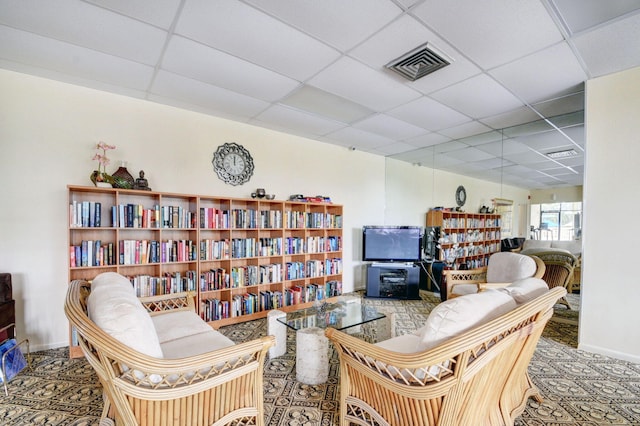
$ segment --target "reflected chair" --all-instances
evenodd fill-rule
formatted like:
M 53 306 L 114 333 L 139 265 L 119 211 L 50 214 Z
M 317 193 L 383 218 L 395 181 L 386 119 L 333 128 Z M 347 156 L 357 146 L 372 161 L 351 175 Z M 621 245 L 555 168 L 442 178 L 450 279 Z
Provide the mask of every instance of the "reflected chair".
M 491 288 L 499 288 L 504 287 L 518 280 L 531 277 L 542 278 L 545 271 L 545 264 L 538 257 L 511 252 L 499 252 L 491 255 L 487 267 L 465 270 L 443 270 L 443 278 L 446 289 L 446 299 L 474 293 Z
M 533 254 L 544 262 L 545 266 L 545 271 L 542 279 L 546 282 L 550 289 L 556 287 L 564 287 L 568 292 L 572 284 L 573 276 L 576 267 L 578 263 L 578 258 L 569 252 L 560 251 L 556 249 L 551 251 L 545 251 L 537 252 Z M 565 296 L 559 299 L 558 303 L 565 305 L 569 310 L 571 308 Z

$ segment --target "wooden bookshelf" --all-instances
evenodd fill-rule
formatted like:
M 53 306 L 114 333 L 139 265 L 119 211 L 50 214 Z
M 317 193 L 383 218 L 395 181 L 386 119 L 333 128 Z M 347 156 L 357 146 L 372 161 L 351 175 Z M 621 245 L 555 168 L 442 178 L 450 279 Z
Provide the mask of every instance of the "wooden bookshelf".
M 68 260 L 69 282 L 76 279 L 90 280 L 102 272 L 111 271 L 130 277 L 139 296 L 191 290 L 196 292 L 198 313 L 215 328 L 240 322 L 263 318 L 274 308 L 289 311 L 309 306 L 319 297 L 331 299 L 342 292 L 342 206 L 333 204 L 237 198 L 76 186 L 68 187 L 69 222 L 68 227 Z M 70 357 L 83 356 L 70 329 Z M 98 224 L 96 210 L 100 211 Z
M 455 252 L 455 262 L 453 268 L 458 269 L 464 266 L 468 269 L 486 266 L 490 255 L 500 251 L 501 235 L 501 214 L 470 213 L 438 210 L 431 210 L 427 212 L 426 226 L 440 226 L 440 241 L 439 260 L 445 261 L 448 254 Z

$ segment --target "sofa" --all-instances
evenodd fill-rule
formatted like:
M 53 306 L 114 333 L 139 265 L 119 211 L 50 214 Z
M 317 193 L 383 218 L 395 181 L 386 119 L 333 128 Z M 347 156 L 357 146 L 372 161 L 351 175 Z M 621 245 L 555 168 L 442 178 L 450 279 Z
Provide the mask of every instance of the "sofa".
M 577 258 L 577 262 L 574 268 L 573 276 L 570 281 L 569 292 L 577 291 L 580 290 L 581 276 L 581 262 L 582 240 L 559 241 L 539 240 L 526 239 L 523 244 L 520 253 L 525 254 L 534 254 L 541 252 L 557 250 L 562 251 L 567 251 L 572 254 Z
M 274 337 L 268 336 L 245 343 L 236 344 L 203 321 L 195 312 L 193 293 L 181 293 L 137 299 L 133 287 L 127 278 L 112 271 L 97 275 L 91 282 L 76 279 L 69 286 L 65 303 L 65 313 L 77 333 L 80 346 L 88 361 L 95 370 L 103 388 L 105 404 L 102 418 L 114 420 L 116 425 L 158 425 L 168 421 L 171 425 L 191 425 L 264 424 L 263 401 L 263 370 L 266 353 L 274 343 Z
M 429 315 L 424 325 L 416 331 L 376 343 L 369 343 L 338 330 L 328 329 L 324 332 L 333 343 L 340 358 L 340 424 L 407 426 L 514 425 L 514 420 L 524 409 L 530 396 L 542 402 L 542 396 L 529 377 L 527 369 L 544 327 L 553 313 L 553 306 L 567 291 L 561 287 L 549 289 L 544 281 L 538 278 L 528 278 L 513 283 L 507 287 L 488 290 L 451 299 L 436 306 Z

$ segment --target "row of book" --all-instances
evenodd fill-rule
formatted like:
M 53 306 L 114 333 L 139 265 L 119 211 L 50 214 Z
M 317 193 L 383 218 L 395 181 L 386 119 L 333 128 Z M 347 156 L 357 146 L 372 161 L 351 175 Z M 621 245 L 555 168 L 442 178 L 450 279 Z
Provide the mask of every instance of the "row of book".
M 128 277 L 134 288 L 138 297 L 154 296 L 158 295 L 173 294 L 181 292 L 190 291 L 194 292 L 197 291 L 197 271 L 187 271 L 183 273 L 180 272 L 166 273 L 162 276 L 140 275 Z
M 135 228 L 144 229 L 171 228 L 192 229 L 197 227 L 195 213 L 179 205 L 175 206 L 170 205 L 162 206 L 157 204 L 152 207 L 146 207 L 141 204 L 123 203 L 118 205 L 112 205 L 110 209 L 110 226 L 118 228 Z M 239 209 L 225 210 L 203 207 L 200 211 L 200 228 L 205 229 L 278 229 L 283 228 L 283 212 L 278 210 L 267 210 Z M 286 211 L 284 221 L 287 228 L 342 229 L 342 216 L 329 213 L 322 213 Z M 74 201 L 69 204 L 69 219 L 70 227 L 102 227 L 102 203 L 90 201 Z
M 273 291 L 265 290 L 255 293 L 234 294 L 230 301 L 217 298 L 202 299 L 200 306 L 200 315 L 206 322 L 256 313 L 262 311 L 277 309 L 302 303 L 311 302 L 341 295 L 342 288 L 341 281 L 329 281 L 326 285 L 312 284 L 304 287 L 296 286 L 286 289 L 284 294 L 280 291 Z
M 197 245 L 191 240 L 167 240 L 163 241 L 147 240 L 119 240 L 119 264 L 124 265 L 133 265 L 153 263 L 182 262 L 197 260 Z
M 285 240 L 285 255 L 294 254 L 317 253 L 336 251 L 342 250 L 341 237 L 337 236 L 319 237 L 321 236 L 311 236 L 306 238 L 298 237 L 287 237 Z
M 182 228 L 191 229 L 196 227 L 195 214 L 181 206 L 163 206 L 157 205 L 147 208 L 140 204 L 127 203 L 127 204 L 112 205 L 110 209 L 110 222 L 109 226 L 119 228 L 138 228 L 143 229 L 166 228 Z M 69 219 L 70 227 L 102 227 L 102 203 L 90 201 L 74 201 L 69 204 Z
M 200 227 L 206 229 L 228 229 L 232 227 L 239 228 L 249 228 L 272 229 L 282 228 L 283 221 L 282 216 L 282 211 L 276 210 L 262 210 L 258 211 L 254 209 L 241 209 L 225 210 L 207 207 L 200 207 Z
M 462 218 L 461 218 L 454 217 L 452 218 L 443 218 L 443 228 L 483 228 L 488 227 L 501 228 L 501 219 L 497 218 L 493 219 Z
M 90 267 L 115 265 L 117 257 L 115 247 L 113 243 L 108 243 L 102 244 L 101 240 L 84 240 L 79 244 L 70 246 L 69 253 L 71 267 Z
M 327 229 L 338 229 L 342 228 L 342 215 L 340 215 L 329 213 L 320 213 L 292 211 L 287 211 L 285 214 L 285 224 L 287 228 L 304 228 Z
M 472 230 L 468 230 L 465 232 L 452 232 L 443 234 L 442 239 L 440 242 L 445 244 L 450 243 L 469 243 L 486 241 L 497 240 L 501 240 L 500 236 L 501 234 L 499 230 L 487 231 L 483 232 L 477 229 Z

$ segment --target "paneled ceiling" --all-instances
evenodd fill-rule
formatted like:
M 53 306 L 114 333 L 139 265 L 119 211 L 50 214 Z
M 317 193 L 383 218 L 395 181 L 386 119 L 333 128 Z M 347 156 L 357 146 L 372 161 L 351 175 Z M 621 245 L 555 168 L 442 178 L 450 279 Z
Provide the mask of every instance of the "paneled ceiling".
M 404 161 L 525 188 L 538 189 L 582 184 L 584 166 L 584 81 L 640 65 L 640 0 L 279 0 L 0 0 L 0 67 L 222 117 Z M 427 43 L 452 63 L 412 82 L 387 68 L 386 64 Z M 570 150 L 576 154 L 553 159 L 547 153 Z

